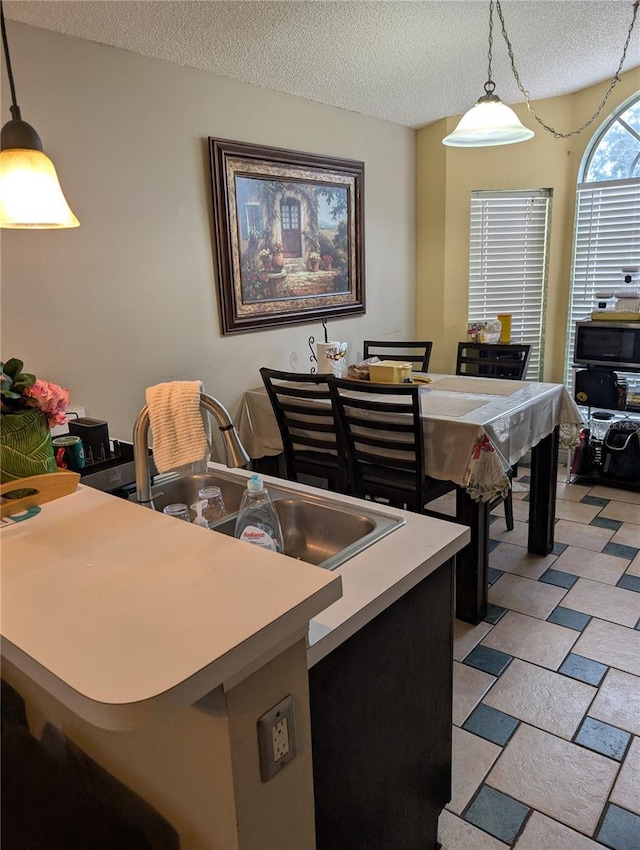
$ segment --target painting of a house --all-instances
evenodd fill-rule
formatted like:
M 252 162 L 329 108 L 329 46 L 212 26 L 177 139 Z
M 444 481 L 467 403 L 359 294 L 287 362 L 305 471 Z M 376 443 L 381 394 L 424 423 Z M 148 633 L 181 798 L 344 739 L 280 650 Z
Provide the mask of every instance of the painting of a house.
M 302 299 L 312 296 L 349 292 L 349 251 L 347 226 L 348 196 L 346 187 L 323 184 L 289 182 L 236 176 L 236 198 L 239 234 L 242 296 L 245 303 L 277 299 Z
M 272 325 L 316 320 L 319 315 L 331 316 L 364 313 L 363 256 L 364 163 L 222 140 L 211 139 L 215 242 L 223 331 L 227 333 Z

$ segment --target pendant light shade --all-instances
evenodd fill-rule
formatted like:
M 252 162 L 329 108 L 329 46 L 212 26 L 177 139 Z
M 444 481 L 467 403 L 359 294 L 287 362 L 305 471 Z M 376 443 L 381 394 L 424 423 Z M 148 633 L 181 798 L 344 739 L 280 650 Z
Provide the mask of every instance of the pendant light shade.
M 41 151 L 30 149 L 8 149 L 0 151 L 0 227 L 19 229 L 53 229 L 79 227 L 79 222 L 67 203 L 59 183 L 55 167 L 49 158 Z
M 455 147 L 485 147 L 518 143 L 532 138 L 536 134 L 521 123 L 514 111 L 503 103 L 495 94 L 495 84 L 492 78 L 493 18 L 494 0 L 490 0 L 489 6 L 488 69 L 487 80 L 484 85 L 485 94 L 479 98 L 474 107 L 464 114 L 454 131 L 442 140 L 445 145 Z
M 480 147 L 511 144 L 528 140 L 535 135 L 533 131 L 525 127 L 511 108 L 502 103 L 498 97 L 492 94 L 486 94 L 477 101 L 474 107 L 464 114 L 454 131 L 443 139 L 443 144 L 455 147 Z
M 512 45 L 508 37 L 500 0 L 489 0 L 488 69 L 487 81 L 484 86 L 485 94 L 476 103 L 474 107 L 464 114 L 455 130 L 442 140 L 444 145 L 456 147 L 480 147 L 513 144 L 531 139 L 535 134 L 521 123 L 514 111 L 504 104 L 494 93 L 495 85 L 492 79 L 493 39 L 493 11 L 497 10 L 515 81 L 526 102 L 530 114 L 545 130 L 558 139 L 565 139 L 579 134 L 593 123 L 604 107 L 614 87 L 620 80 L 620 74 L 624 65 L 633 30 L 640 5 L 640 0 L 634 0 L 632 7 L 632 16 L 618 67 L 596 112 L 577 129 L 567 132 L 560 132 L 544 122 L 531 104 L 529 93 L 523 84 L 516 68 Z
M 55 229 L 79 227 L 79 222 L 67 203 L 59 183 L 54 165 L 44 153 L 40 137 L 33 127 L 21 119 L 20 108 L 17 103 L 6 34 L 4 11 L 0 0 L 0 18 L 4 51 L 12 99 L 11 111 L 12 119 L 3 126 L 0 136 L 0 228 L 27 229 Z

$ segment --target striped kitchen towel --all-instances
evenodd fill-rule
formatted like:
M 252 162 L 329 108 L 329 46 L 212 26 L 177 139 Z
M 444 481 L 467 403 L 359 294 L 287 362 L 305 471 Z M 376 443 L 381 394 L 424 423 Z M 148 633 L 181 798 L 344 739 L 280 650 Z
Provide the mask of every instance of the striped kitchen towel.
M 200 407 L 200 396 L 203 391 L 202 381 L 175 381 L 156 385 L 146 388 L 146 399 L 149 412 L 151 430 L 153 435 L 153 457 L 157 468 L 160 473 L 204 459 L 209 452 L 209 448 Z

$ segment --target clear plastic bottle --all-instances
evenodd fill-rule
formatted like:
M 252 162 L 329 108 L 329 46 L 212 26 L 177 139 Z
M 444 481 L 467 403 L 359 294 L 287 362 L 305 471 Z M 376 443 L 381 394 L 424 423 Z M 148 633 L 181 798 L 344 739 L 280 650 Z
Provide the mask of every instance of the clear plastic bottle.
M 209 528 L 209 524 L 206 519 L 203 515 L 203 510 L 207 505 L 207 500 L 201 500 L 191 505 L 191 510 L 195 511 L 196 517 L 191 521 L 195 524 L 202 527 Z
M 282 530 L 276 509 L 259 475 L 253 474 L 247 483 L 247 488 L 243 494 L 235 525 L 235 537 L 270 550 L 282 553 L 284 551 Z

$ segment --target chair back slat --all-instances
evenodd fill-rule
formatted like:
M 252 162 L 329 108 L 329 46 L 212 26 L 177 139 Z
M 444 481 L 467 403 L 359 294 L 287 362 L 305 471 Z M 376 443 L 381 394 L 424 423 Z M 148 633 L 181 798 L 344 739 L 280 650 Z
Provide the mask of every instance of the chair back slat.
M 505 344 L 471 343 L 460 342 L 458 346 L 456 369 L 456 375 L 480 376 L 490 378 L 499 378 L 509 380 L 522 380 L 526 372 L 531 348 L 531 344 Z
M 327 375 L 285 372 L 262 367 L 260 371 L 282 438 L 286 478 L 297 482 L 299 474 L 311 475 L 327 480 L 332 488 L 342 492 L 348 491 L 345 460 L 339 458 L 339 449 L 332 405 L 327 383 Z
M 387 341 L 364 340 L 363 349 L 364 360 L 377 355 L 382 360 L 404 361 L 416 364 L 415 371 L 427 372 L 433 343 L 429 341 Z
M 369 384 L 330 377 L 328 381 L 341 440 L 344 446 L 352 491 L 354 495 L 387 498 L 392 504 L 405 505 L 415 510 L 422 510 L 424 503 L 424 448 L 420 410 L 420 390 L 418 386 L 405 384 L 393 385 Z

